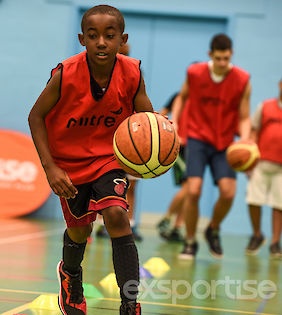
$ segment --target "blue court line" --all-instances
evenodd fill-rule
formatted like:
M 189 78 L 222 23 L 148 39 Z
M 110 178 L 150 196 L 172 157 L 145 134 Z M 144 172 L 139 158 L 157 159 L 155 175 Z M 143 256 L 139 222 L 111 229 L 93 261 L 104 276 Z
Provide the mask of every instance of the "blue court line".
M 259 305 L 259 306 L 256 311 L 255 315 L 261 315 L 265 307 L 267 302 L 268 302 L 269 298 L 268 296 L 272 293 L 274 292 L 268 292 L 266 297 L 263 299 Z

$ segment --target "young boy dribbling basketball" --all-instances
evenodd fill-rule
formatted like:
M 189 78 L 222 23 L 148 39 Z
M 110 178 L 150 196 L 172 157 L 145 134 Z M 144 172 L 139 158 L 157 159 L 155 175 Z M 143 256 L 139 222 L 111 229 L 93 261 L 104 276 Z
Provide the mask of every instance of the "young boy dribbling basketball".
M 51 78 L 32 108 L 29 115 L 30 130 L 49 183 L 52 189 L 60 198 L 63 212 L 67 227 L 64 234 L 62 260 L 58 263 L 57 272 L 60 285 L 59 306 L 64 315 L 84 315 L 87 311 L 82 285 L 82 263 L 87 239 L 92 231 L 92 225 L 98 212 L 102 214 L 107 229 L 112 241 L 113 263 L 121 298 L 120 315 L 142 314 L 140 304 L 136 302 L 139 280 L 139 263 L 137 251 L 132 234 L 127 213 L 126 193 L 128 186 L 126 175 L 114 158 L 112 145 L 113 135 L 119 124 L 135 111 L 153 111 L 152 105 L 147 95 L 140 69 L 140 61 L 118 54 L 120 47 L 126 43 L 128 35 L 124 33 L 124 19 L 119 9 L 106 5 L 98 5 L 85 12 L 81 24 L 82 33 L 78 35 L 81 45 L 86 47 L 85 51 L 67 59 L 52 70 Z

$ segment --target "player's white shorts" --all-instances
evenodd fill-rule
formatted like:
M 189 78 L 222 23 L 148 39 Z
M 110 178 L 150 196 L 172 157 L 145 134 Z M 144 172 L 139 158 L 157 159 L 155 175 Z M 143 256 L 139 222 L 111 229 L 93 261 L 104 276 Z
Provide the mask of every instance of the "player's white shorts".
M 266 205 L 270 207 L 282 210 L 282 164 L 278 164 L 267 161 L 259 161 L 259 162 L 251 174 L 247 187 L 247 193 L 246 200 L 248 204 L 260 206 Z

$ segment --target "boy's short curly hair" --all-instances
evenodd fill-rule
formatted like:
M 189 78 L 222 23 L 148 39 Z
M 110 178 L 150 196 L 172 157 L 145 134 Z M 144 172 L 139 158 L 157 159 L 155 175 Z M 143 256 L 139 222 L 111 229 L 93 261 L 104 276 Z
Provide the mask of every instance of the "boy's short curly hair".
M 87 10 L 84 14 L 81 21 L 81 28 L 82 32 L 83 32 L 86 19 L 90 16 L 92 15 L 101 14 L 105 14 L 110 15 L 116 17 L 118 24 L 120 28 L 121 33 L 123 33 L 125 28 L 125 23 L 124 18 L 122 14 L 117 8 L 107 5 L 97 5 Z

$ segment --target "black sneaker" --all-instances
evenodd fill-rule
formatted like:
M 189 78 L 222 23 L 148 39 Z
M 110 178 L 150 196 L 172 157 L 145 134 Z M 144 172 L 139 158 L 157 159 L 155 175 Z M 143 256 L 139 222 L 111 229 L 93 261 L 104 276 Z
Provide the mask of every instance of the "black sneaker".
M 205 237 L 209 247 L 210 253 L 216 258 L 221 258 L 223 254 L 222 248 L 221 247 L 219 234 L 219 230 L 213 229 L 209 226 L 206 230 L 205 233 Z
M 246 249 L 246 254 L 251 255 L 256 255 L 261 247 L 265 242 L 265 239 L 263 235 L 258 236 L 252 235 L 249 241 L 249 243 Z
M 140 303 L 133 302 L 130 302 L 126 303 L 122 303 L 120 307 L 120 315 L 141 315 L 141 307 Z
M 272 258 L 280 258 L 281 256 L 281 248 L 279 242 L 277 242 L 272 244 L 271 244 L 269 248 L 270 254 Z
M 191 243 L 186 242 L 184 243 L 184 247 L 182 252 L 180 253 L 178 257 L 181 259 L 186 260 L 193 260 L 195 257 L 197 253 L 198 249 L 198 244 L 196 241 Z
M 167 239 L 167 236 L 169 232 L 170 223 L 170 219 L 166 218 L 162 219 L 158 224 L 157 227 L 159 234 L 162 238 Z
M 107 231 L 105 226 L 104 225 L 100 225 L 97 229 L 96 234 L 97 237 L 104 238 L 109 238 L 109 235 Z
M 168 241 L 175 242 L 183 242 L 184 240 L 184 238 L 179 228 L 174 228 L 167 234 L 166 238 Z
M 60 286 L 58 301 L 59 307 L 61 311 L 64 315 L 86 315 L 86 301 L 83 295 L 82 278 L 82 267 L 77 275 L 72 275 L 62 269 L 64 264 L 63 261 L 60 261 L 57 266 L 57 274 Z

